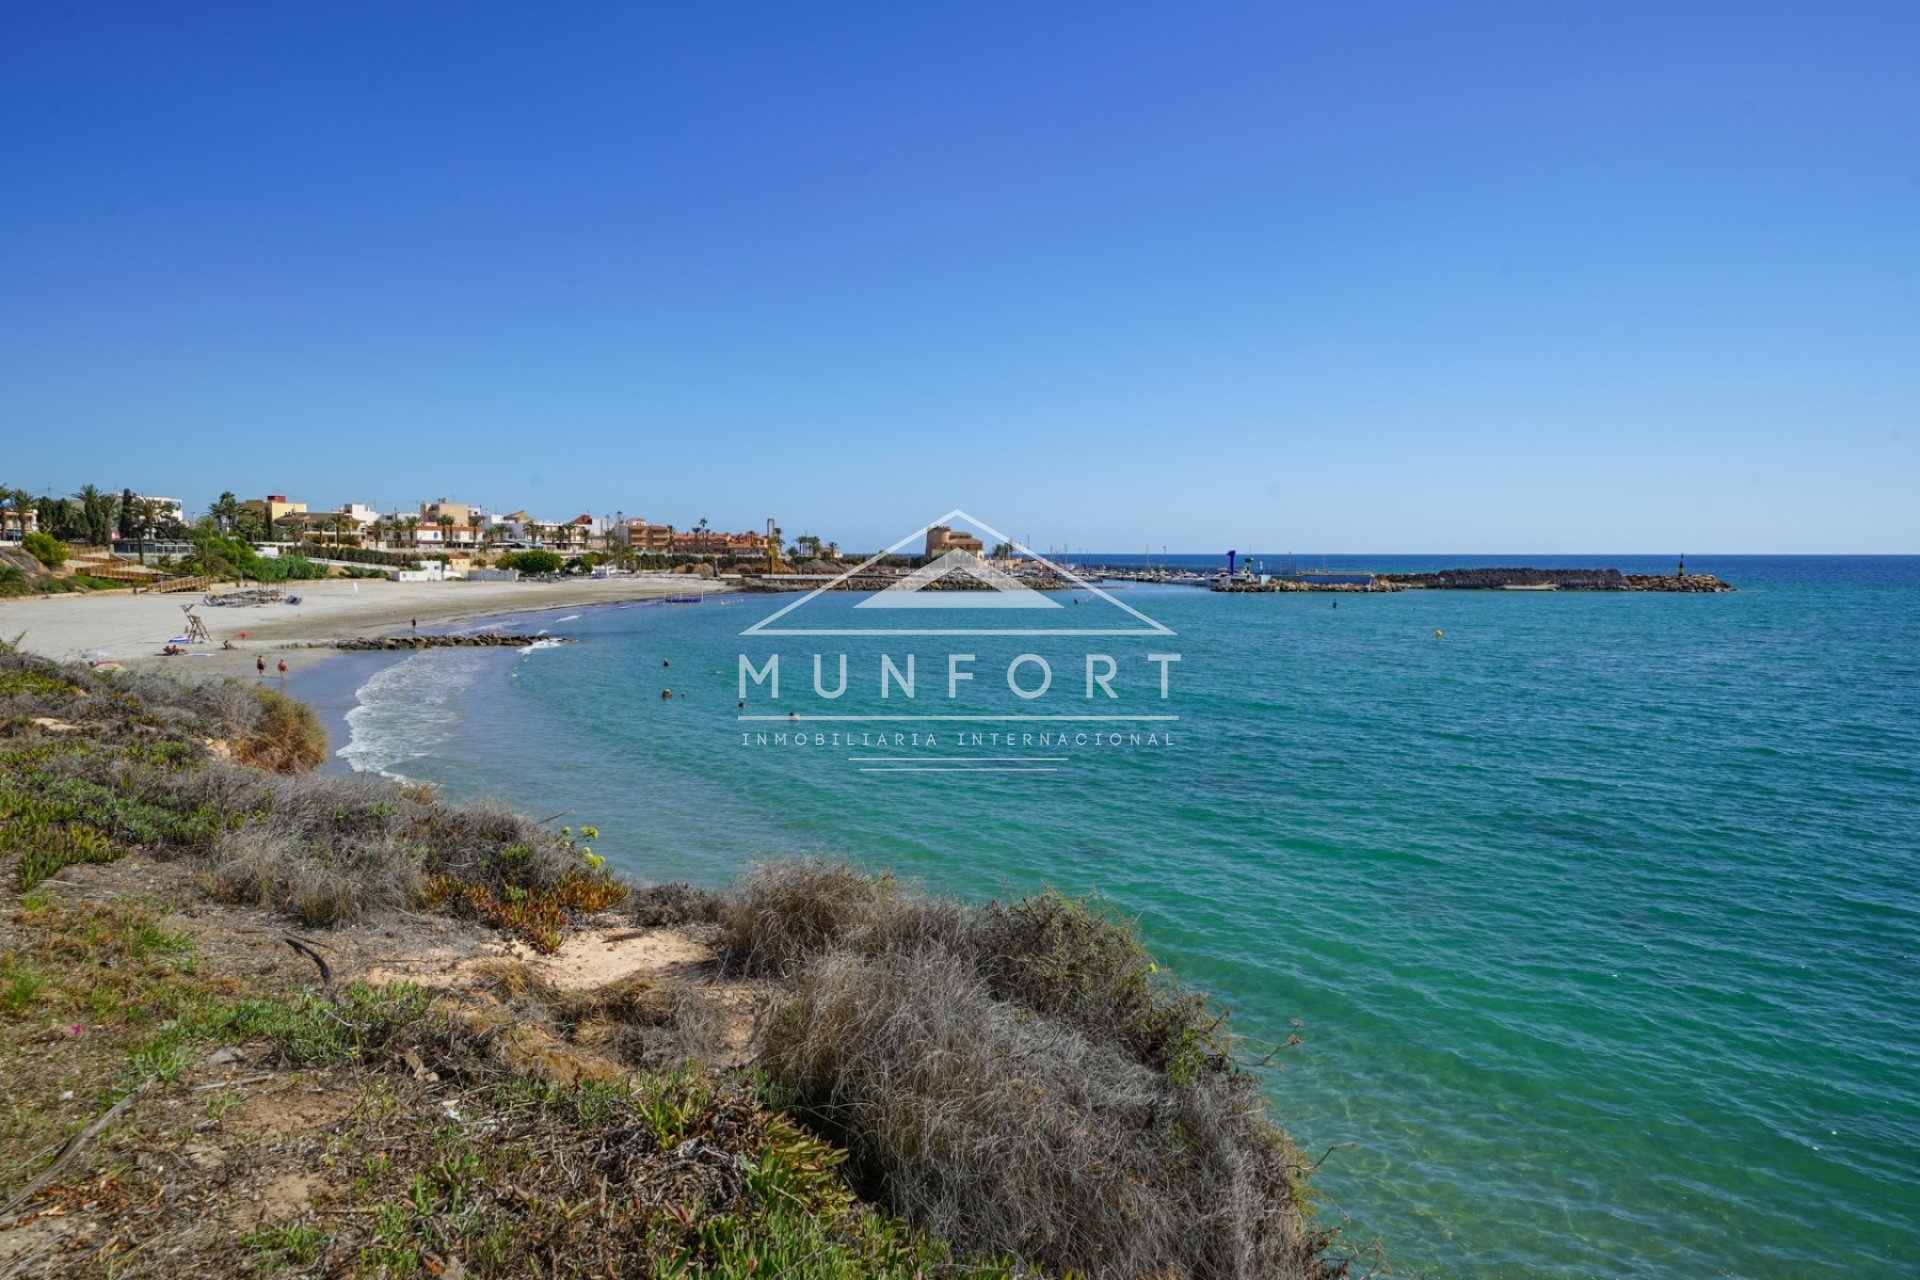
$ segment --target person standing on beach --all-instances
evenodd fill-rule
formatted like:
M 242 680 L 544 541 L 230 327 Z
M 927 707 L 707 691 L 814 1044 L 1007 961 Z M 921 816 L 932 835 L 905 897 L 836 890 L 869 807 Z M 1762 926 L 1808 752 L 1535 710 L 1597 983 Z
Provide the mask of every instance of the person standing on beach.
M 417 635 L 418 627 L 418 622 L 417 617 L 414 617 L 411 622 L 412 630 L 415 635 Z
M 266 669 L 265 660 L 263 654 L 256 657 L 256 669 L 259 675 L 264 676 Z
M 281 659 L 278 663 L 278 672 L 283 681 L 288 673 L 288 666 L 285 660 Z

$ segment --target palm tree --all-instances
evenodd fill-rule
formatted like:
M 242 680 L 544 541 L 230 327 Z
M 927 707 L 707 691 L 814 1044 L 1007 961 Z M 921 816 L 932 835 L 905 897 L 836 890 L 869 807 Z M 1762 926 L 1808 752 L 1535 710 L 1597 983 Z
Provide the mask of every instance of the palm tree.
M 696 536 L 696 550 L 704 553 L 707 546 L 707 536 L 709 528 L 709 521 L 705 516 L 698 520 L 695 530 Z
M 441 550 L 446 551 L 451 546 L 451 532 L 456 522 L 451 515 L 443 512 L 438 517 L 436 522 L 441 530 Z
M 111 545 L 114 519 L 118 504 L 117 497 L 89 483 L 73 495 L 80 504 L 85 535 L 91 546 Z
M 240 507 L 233 491 L 223 491 L 212 507 L 209 513 L 215 520 L 219 531 L 223 533 L 229 532 L 235 527 Z
M 146 544 L 152 537 L 161 515 L 165 508 L 156 498 L 142 498 L 135 501 L 135 518 L 139 535 L 139 550 L 140 562 L 144 565 Z

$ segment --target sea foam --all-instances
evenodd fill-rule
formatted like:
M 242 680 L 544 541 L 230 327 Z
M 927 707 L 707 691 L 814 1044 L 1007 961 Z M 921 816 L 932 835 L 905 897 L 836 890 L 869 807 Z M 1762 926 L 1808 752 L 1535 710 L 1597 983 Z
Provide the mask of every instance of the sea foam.
M 456 649 L 417 653 L 379 671 L 356 691 L 357 705 L 344 717 L 351 733 L 348 742 L 336 753 L 357 771 L 378 773 L 391 778 L 406 779 L 401 767 L 414 760 L 429 757 L 454 738 L 466 717 L 459 707 L 460 698 L 478 682 L 496 656 L 488 651 Z

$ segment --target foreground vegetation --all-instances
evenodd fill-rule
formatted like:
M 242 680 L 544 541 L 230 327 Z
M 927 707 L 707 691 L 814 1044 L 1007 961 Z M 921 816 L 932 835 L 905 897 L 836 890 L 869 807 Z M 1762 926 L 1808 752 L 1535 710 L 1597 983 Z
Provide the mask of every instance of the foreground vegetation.
M 489 803 L 451 805 L 430 790 L 308 772 L 325 739 L 303 706 L 234 682 L 193 686 L 135 672 L 106 676 L 0 652 L 0 1071 L 24 1083 L 0 1136 L 0 1267 L 36 1274 L 939 1276 L 1322 1277 L 1347 1269 L 1309 1214 L 1303 1162 L 1269 1115 L 1217 1008 L 1161 975 L 1130 926 L 1095 903 L 1052 894 L 972 908 L 831 863 L 762 866 L 723 894 L 681 885 L 633 887 L 608 874 L 585 840 Z M 485 962 L 470 994 L 343 979 L 324 963 L 421 929 L 486 930 L 549 954 L 586 925 L 703 939 L 720 979 L 765 994 L 750 1053 L 721 1060 L 711 998 L 649 978 L 563 992 L 511 956 Z

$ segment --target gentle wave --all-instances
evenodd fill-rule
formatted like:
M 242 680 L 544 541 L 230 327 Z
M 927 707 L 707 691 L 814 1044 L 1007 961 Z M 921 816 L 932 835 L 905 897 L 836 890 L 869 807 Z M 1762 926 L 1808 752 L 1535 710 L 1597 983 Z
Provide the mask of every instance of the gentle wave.
M 379 671 L 356 692 L 357 705 L 345 717 L 350 733 L 348 742 L 336 753 L 355 770 L 405 780 L 402 766 L 431 757 L 454 741 L 465 716 L 458 704 L 463 695 L 483 678 L 494 655 L 485 652 L 452 649 L 415 654 Z

